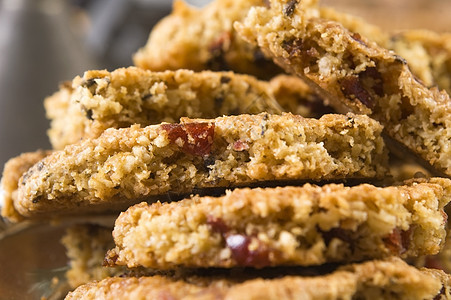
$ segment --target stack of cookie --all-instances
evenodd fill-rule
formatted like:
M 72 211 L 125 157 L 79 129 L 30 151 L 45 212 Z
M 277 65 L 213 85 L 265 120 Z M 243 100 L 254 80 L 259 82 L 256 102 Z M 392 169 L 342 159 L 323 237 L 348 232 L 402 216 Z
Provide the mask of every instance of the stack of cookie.
M 319 7 L 316 0 L 217 0 L 198 11 L 176 0 L 173 13 L 159 23 L 152 32 L 147 45 L 134 56 L 136 67 L 107 71 L 90 71 L 61 86 L 60 90 L 44 102 L 51 124 L 49 134 L 54 150 L 24 154 L 7 162 L 2 179 L 4 202 L 1 215 L 13 222 L 90 215 L 122 212 L 112 229 L 83 224 L 70 229 L 63 239 L 72 265 L 67 277 L 73 290 L 66 299 L 353 299 L 451 299 L 451 277 L 444 271 L 423 266 L 447 267 L 449 256 L 443 254 L 447 230 L 445 207 L 451 198 L 451 102 L 447 93 L 451 90 L 451 48 L 444 41 L 448 36 L 425 32 L 390 35 L 357 18 Z M 418 48 L 430 63 L 418 59 Z

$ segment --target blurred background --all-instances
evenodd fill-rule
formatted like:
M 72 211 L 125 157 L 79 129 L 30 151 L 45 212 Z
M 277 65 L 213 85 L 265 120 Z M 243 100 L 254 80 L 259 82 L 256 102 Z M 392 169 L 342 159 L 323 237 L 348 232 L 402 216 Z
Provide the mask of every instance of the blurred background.
M 5 162 L 10 158 L 24 152 L 51 148 L 45 133 L 49 126 L 42 103 L 43 99 L 57 90 L 59 83 L 71 79 L 89 69 L 113 69 L 132 64 L 131 55 L 146 42 L 149 32 L 158 20 L 170 12 L 172 1 L 167 0 L 0 0 L 0 173 Z M 447 17 L 451 9 L 451 0 L 323 0 L 323 3 L 362 17 L 388 30 L 412 28 L 427 28 L 439 31 L 451 31 L 451 18 Z M 191 5 L 202 6 L 210 1 L 204 0 L 188 0 Z

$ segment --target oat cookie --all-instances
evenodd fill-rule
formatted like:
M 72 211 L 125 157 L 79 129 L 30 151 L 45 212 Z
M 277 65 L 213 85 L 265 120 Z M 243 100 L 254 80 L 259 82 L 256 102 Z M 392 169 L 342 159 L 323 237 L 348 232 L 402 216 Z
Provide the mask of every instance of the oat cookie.
M 275 61 L 288 71 L 297 75 L 308 82 L 335 109 L 340 112 L 349 112 L 364 113 L 380 121 L 394 146 L 392 148 L 401 152 L 407 149 L 435 169 L 437 174 L 451 176 L 451 100 L 445 92 L 427 88 L 414 77 L 404 59 L 368 40 L 356 32 L 351 32 L 340 23 L 326 19 L 310 17 L 311 13 L 310 1 L 287 0 L 272 0 L 270 9 L 263 7 L 252 7 L 243 23 L 235 23 L 237 31 L 250 43 L 257 43 L 267 55 L 272 55 Z
M 439 270 L 427 269 L 417 269 L 396 258 L 391 258 L 386 260 L 374 261 L 344 266 L 329 274 L 315 277 L 289 276 L 273 279 L 266 279 L 258 278 L 235 282 L 227 279 L 207 279 L 202 282 L 197 281 L 177 280 L 163 276 L 122 278 L 116 277 L 108 278 L 99 282 L 93 282 L 82 286 L 67 295 L 66 299 L 176 299 L 235 299 L 316 299 L 413 299 L 447 299 L 451 298 L 450 283 L 450 276 Z
M 280 113 L 281 109 L 273 97 L 266 82 L 259 81 L 251 76 L 235 74 L 231 72 L 214 72 L 206 71 L 197 73 L 186 70 L 159 72 L 152 72 L 133 67 L 118 69 L 112 72 L 105 71 L 88 71 L 81 77 L 76 77 L 71 84 L 67 83 L 63 85 L 59 91 L 44 101 L 48 117 L 51 121 L 51 128 L 48 133 L 53 146 L 57 149 L 61 149 L 66 145 L 75 143 L 84 137 L 97 137 L 106 129 L 112 127 L 116 128 L 127 127 L 133 124 L 148 125 L 164 122 L 177 122 L 181 117 L 202 118 L 213 118 L 224 115 L 233 115 L 245 113 L 253 114 L 262 112 L 275 113 Z
M 0 196 L 2 197 L 2 201 L 0 201 L 1 211 L 1 215 L 10 221 L 15 222 L 22 220 L 23 217 L 18 213 L 14 207 L 14 203 L 18 201 L 17 196 L 18 182 L 22 175 L 36 163 L 51 153 L 51 151 L 40 150 L 35 152 L 24 153 L 17 157 L 11 159 L 5 164 L 0 185 Z
M 409 181 L 406 185 L 380 188 L 367 184 L 350 187 L 332 184 L 321 187 L 307 184 L 302 187 L 285 187 L 257 189 L 236 189 L 222 197 L 197 197 L 167 204 L 156 203 L 151 205 L 144 203 L 131 207 L 117 219 L 113 233 L 116 247 L 109 252 L 107 259 L 113 265 L 141 266 L 150 268 L 167 269 L 178 267 L 260 267 L 286 265 L 310 266 L 333 262 L 351 262 L 397 255 L 404 257 L 438 253 L 445 241 L 447 216 L 443 209 L 451 199 L 451 179 L 433 178 L 428 180 Z
M 193 119 L 183 118 L 181 123 L 154 125 L 142 128 L 137 125 L 127 128 L 106 130 L 98 139 L 87 139 L 78 144 L 67 146 L 64 150 L 55 152 L 32 167 L 20 180 L 18 201 L 13 204 L 21 214 L 28 217 L 51 216 L 59 214 L 70 214 L 122 209 L 153 196 L 168 193 L 191 193 L 196 188 L 232 187 L 284 180 L 338 180 L 354 178 L 367 179 L 384 176 L 387 169 L 387 154 L 381 134 L 382 125 L 366 116 L 354 115 L 325 115 L 319 119 L 309 119 L 290 114 L 276 115 L 264 113 L 257 115 L 226 116 L 214 119 Z
M 67 256 L 69 260 L 69 269 L 66 273 L 66 277 L 71 288 L 74 289 L 79 286 L 94 280 L 101 280 L 108 277 L 118 275 L 125 273 L 125 267 L 107 267 L 103 266 L 103 260 L 108 249 L 114 246 L 114 242 L 112 236 L 112 229 L 98 225 L 90 224 L 80 224 L 68 228 L 62 239 L 62 243 L 65 247 Z
M 134 62 L 137 66 L 155 71 L 172 70 L 183 68 L 199 71 L 207 69 L 212 70 L 232 70 L 237 72 L 250 74 L 267 79 L 281 72 L 280 68 L 262 54 L 258 47 L 250 45 L 244 41 L 238 36 L 233 28 L 233 22 L 242 19 L 246 14 L 250 7 L 255 6 L 265 5 L 265 0 L 217 0 L 212 2 L 200 9 L 189 6 L 182 1 L 174 1 L 173 12 L 154 27 L 149 37 L 147 44 L 134 55 Z

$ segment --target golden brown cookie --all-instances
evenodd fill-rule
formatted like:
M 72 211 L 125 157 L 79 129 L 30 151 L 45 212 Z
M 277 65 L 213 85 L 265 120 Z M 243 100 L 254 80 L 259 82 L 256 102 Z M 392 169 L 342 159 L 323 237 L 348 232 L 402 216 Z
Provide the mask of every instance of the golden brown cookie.
M 139 124 L 144 126 L 166 122 L 178 122 L 181 117 L 202 118 L 213 118 L 224 115 L 233 115 L 247 113 L 252 114 L 264 112 L 273 113 L 280 113 L 281 109 L 273 97 L 266 82 L 259 81 L 251 76 L 235 74 L 231 72 L 213 72 L 207 71 L 196 73 L 192 71 L 183 70 L 160 72 L 152 72 L 133 67 L 118 69 L 112 72 L 104 71 L 88 71 L 81 77 L 76 77 L 71 84 L 67 83 L 61 86 L 61 90 L 45 100 L 45 105 L 48 117 L 51 121 L 51 128 L 48 133 L 53 147 L 60 150 L 66 145 L 75 143 L 85 137 L 96 138 L 106 129 L 111 127 L 116 128 L 128 127 L 133 124 Z
M 18 200 L 13 205 L 25 217 L 53 216 L 64 214 L 94 213 L 99 211 L 124 209 L 131 205 L 169 192 L 177 194 L 191 193 L 197 188 L 209 188 L 260 185 L 266 182 L 295 181 L 309 181 L 382 178 L 386 173 L 388 156 L 381 135 L 382 125 L 366 116 L 354 115 L 325 115 L 319 119 L 309 119 L 290 114 L 276 115 L 264 113 L 257 115 L 226 116 L 214 119 L 182 119 L 182 123 L 153 125 L 143 128 L 137 125 L 127 128 L 106 130 L 98 139 L 88 139 L 55 152 L 32 167 L 20 180 Z
M 266 0 L 250 0 L 246 1 L 226 0 L 217 0 L 212 2 L 200 9 L 188 6 L 185 2 L 179 0 L 174 2 L 172 13 L 157 24 L 150 34 L 147 44 L 134 55 L 134 62 L 137 66 L 155 71 L 174 70 L 184 68 L 199 71 L 207 69 L 212 70 L 232 70 L 239 73 L 245 73 L 254 75 L 260 78 L 267 79 L 282 71 L 273 62 L 262 54 L 258 47 L 248 44 L 237 35 L 233 27 L 233 22 L 240 20 L 245 16 L 250 7 L 257 5 L 265 5 Z
M 450 276 L 441 271 L 432 269 L 417 269 L 396 258 L 384 260 L 364 262 L 364 263 L 344 266 L 327 275 L 314 277 L 288 276 L 272 279 L 265 279 L 259 278 L 238 282 L 228 279 L 207 279 L 200 281 L 175 280 L 171 278 L 159 276 L 148 277 L 108 278 L 98 282 L 93 282 L 82 286 L 67 295 L 66 299 L 153 299 L 201 299 L 205 300 L 230 299 L 236 300 L 243 299 L 305 299 L 309 300 L 354 299 L 410 299 L 414 300 L 433 299 L 447 299 L 451 296 L 450 285 Z
M 451 179 L 432 178 L 428 180 L 408 181 L 405 185 L 381 188 L 366 184 L 350 187 L 332 184 L 321 187 L 307 184 L 302 187 L 285 187 L 258 189 L 236 189 L 222 197 L 196 197 L 166 204 L 156 203 L 151 205 L 144 203 L 131 207 L 116 220 L 113 236 L 117 246 L 108 253 L 107 260 L 113 265 L 167 269 L 182 267 L 258 267 L 289 265 L 310 266 L 333 262 L 346 263 L 391 256 L 409 257 L 427 254 L 437 254 L 445 242 L 447 217 L 443 209 L 451 199 Z
M 451 177 L 451 101 L 448 95 L 435 89 L 429 89 L 416 79 L 403 58 L 370 41 L 356 32 L 352 32 L 336 21 L 311 16 L 316 7 L 309 1 L 289 0 L 272 0 L 270 9 L 263 7 L 253 7 L 244 21 L 236 24 L 235 28 L 248 42 L 259 45 L 263 51 L 287 71 L 299 76 L 307 82 L 335 109 L 340 112 L 364 113 L 380 121 L 383 125 L 393 151 L 415 154 L 423 163 L 433 167 L 436 174 Z

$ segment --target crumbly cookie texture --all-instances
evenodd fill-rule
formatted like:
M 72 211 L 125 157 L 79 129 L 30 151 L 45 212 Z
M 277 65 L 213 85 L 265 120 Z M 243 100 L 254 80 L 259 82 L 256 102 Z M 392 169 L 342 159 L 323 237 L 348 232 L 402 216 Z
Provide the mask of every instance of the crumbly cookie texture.
M 364 113 L 380 121 L 391 141 L 399 151 L 407 149 L 433 167 L 440 174 L 451 177 L 451 100 L 445 92 L 427 88 L 412 75 L 404 59 L 368 40 L 359 34 L 350 31 L 337 22 L 322 18 L 313 18 L 309 1 L 272 0 L 270 9 L 263 7 L 253 7 L 244 21 L 236 24 L 235 28 L 248 42 L 259 45 L 266 54 L 272 55 L 274 60 L 286 70 L 299 76 L 307 82 L 339 112 L 352 111 L 358 113 Z
M 5 164 L 0 185 L 0 192 L 2 199 L 1 211 L 1 215 L 10 221 L 15 222 L 22 220 L 24 218 L 15 210 L 14 203 L 18 202 L 17 196 L 18 182 L 22 175 L 26 172 L 36 163 L 50 154 L 51 151 L 40 150 L 35 152 L 24 153 L 17 157 L 12 158 Z
M 79 286 L 94 280 L 101 280 L 108 277 L 123 274 L 127 270 L 123 267 L 107 267 L 103 266 L 103 260 L 108 249 L 114 246 L 112 234 L 112 228 L 108 228 L 98 225 L 90 224 L 74 225 L 68 228 L 61 241 L 66 249 L 66 253 L 69 260 L 69 269 L 66 273 L 66 277 L 71 288 L 74 289 Z
M 208 299 L 307 299 L 411 299 L 447 299 L 451 297 L 450 284 L 450 276 L 439 270 L 427 269 L 417 269 L 396 258 L 385 259 L 344 266 L 334 272 L 327 275 L 314 277 L 292 276 L 286 276 L 274 279 L 265 279 L 259 278 L 236 282 L 225 279 L 206 279 L 202 281 L 177 280 L 163 276 L 121 278 L 117 277 L 108 278 L 98 282 L 89 283 L 78 288 L 66 296 L 66 300 L 75 299 Z
M 48 118 L 51 119 L 51 129 L 47 131 L 54 149 L 61 149 L 66 145 L 76 143 L 83 137 L 96 138 L 105 130 L 110 127 L 117 128 L 127 127 L 133 124 L 139 124 L 144 126 L 166 122 L 178 122 L 181 117 L 202 118 L 213 118 L 224 115 L 234 115 L 246 113 L 253 114 L 264 112 L 273 113 L 280 113 L 281 109 L 270 92 L 268 84 L 258 80 L 251 76 L 235 74 L 231 72 L 217 72 L 205 71 L 197 73 L 187 70 L 183 70 L 160 72 L 152 72 L 133 67 L 118 69 L 112 72 L 95 70 L 86 72 L 82 77 L 76 77 L 71 84 L 67 83 L 61 86 L 61 90 L 45 100 L 45 106 Z
M 413 73 L 419 77 L 425 85 L 430 86 L 436 85 L 441 89 L 445 90 L 451 95 L 451 33 L 440 33 L 424 30 L 410 30 L 393 34 L 390 41 L 390 48 L 407 60 Z
M 310 118 L 319 118 L 323 115 L 329 113 L 334 113 L 331 107 L 324 105 L 323 100 L 319 98 L 307 84 L 303 80 L 296 76 L 292 76 L 283 74 L 273 77 L 269 82 L 270 90 L 279 104 L 281 105 L 284 111 Z
M 207 69 L 212 70 L 231 70 L 241 73 L 252 74 L 258 77 L 267 79 L 281 72 L 280 68 L 262 54 L 258 47 L 250 45 L 241 39 L 236 33 L 233 27 L 233 22 L 240 20 L 245 17 L 250 7 L 265 5 L 265 0 L 238 1 L 234 0 L 219 0 L 213 1 L 201 9 L 191 7 L 179 0 L 174 2 L 173 12 L 157 24 L 150 34 L 147 44 L 134 55 L 134 62 L 137 66 L 155 71 L 172 70 L 183 68 L 199 71 Z
M 131 207 L 117 219 L 113 233 L 116 247 L 109 252 L 106 259 L 113 265 L 141 266 L 151 268 L 168 269 L 180 266 L 189 267 L 260 267 L 286 265 L 318 265 L 331 262 L 350 262 L 396 255 L 407 257 L 425 254 L 437 254 L 443 245 L 446 234 L 447 215 L 442 208 L 451 200 L 451 179 L 433 178 L 428 180 L 411 181 L 402 186 L 380 188 L 367 184 L 350 187 L 332 184 L 321 187 L 307 184 L 302 187 L 285 187 L 258 189 L 236 189 L 222 197 L 197 197 L 167 204 L 156 203 L 151 205 L 144 203 Z
M 376 121 L 361 115 L 325 115 L 319 119 L 309 119 L 290 114 L 274 115 L 263 113 L 258 115 L 227 116 L 209 120 L 183 118 L 181 123 L 153 125 L 143 128 L 137 125 L 121 129 L 108 129 L 98 139 L 87 139 L 78 144 L 72 145 L 45 158 L 30 169 L 20 180 L 19 195 L 15 207 L 23 215 L 29 217 L 61 214 L 94 212 L 104 210 L 124 209 L 133 204 L 146 200 L 150 196 L 168 193 L 191 193 L 196 188 L 207 188 L 239 186 L 282 180 L 332 180 L 381 178 L 386 174 L 388 157 L 381 134 L 382 126 Z

